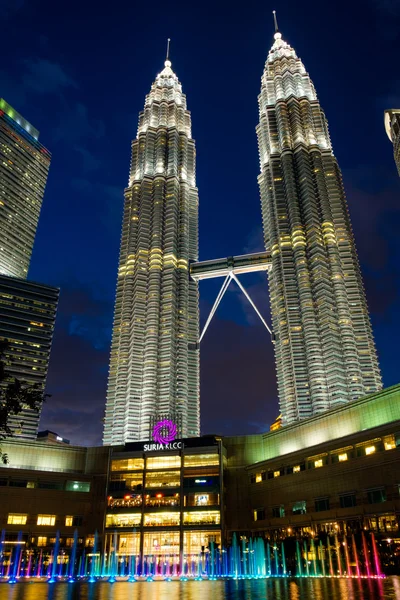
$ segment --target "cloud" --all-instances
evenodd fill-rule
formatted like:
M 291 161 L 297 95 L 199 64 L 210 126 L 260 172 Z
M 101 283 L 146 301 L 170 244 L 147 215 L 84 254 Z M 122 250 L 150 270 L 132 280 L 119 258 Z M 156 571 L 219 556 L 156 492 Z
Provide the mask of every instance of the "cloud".
M 84 138 L 90 138 L 99 139 L 104 135 L 105 131 L 104 121 L 89 118 L 87 107 L 79 101 L 70 108 L 65 101 L 61 112 L 65 116 L 53 130 L 53 137 L 55 141 L 63 141 L 68 144 L 79 141 Z
M 77 287 L 61 287 L 60 300 L 52 349 L 47 385 L 47 390 L 52 396 L 44 406 L 41 421 L 41 429 L 50 429 L 69 439 L 74 443 L 88 445 L 99 444 L 101 440 L 102 425 L 105 403 L 113 306 L 112 301 L 96 296 L 93 291 L 81 286 Z
M 122 222 L 123 200 L 123 188 L 121 187 L 105 184 L 83 178 L 73 178 L 71 181 L 71 186 L 82 194 L 95 196 L 98 200 L 96 216 L 100 224 L 108 230 L 114 233 L 116 227 L 120 227 Z
M 35 93 L 40 94 L 53 94 L 59 92 L 61 89 L 71 87 L 78 88 L 77 83 L 68 75 L 60 64 L 44 59 L 28 59 L 23 62 L 27 70 L 22 79 L 23 86 Z
M 92 171 L 99 169 L 101 165 L 101 161 L 92 154 L 88 149 L 81 146 L 75 146 L 75 151 L 79 153 L 81 158 L 81 165 L 83 170 L 87 172 Z

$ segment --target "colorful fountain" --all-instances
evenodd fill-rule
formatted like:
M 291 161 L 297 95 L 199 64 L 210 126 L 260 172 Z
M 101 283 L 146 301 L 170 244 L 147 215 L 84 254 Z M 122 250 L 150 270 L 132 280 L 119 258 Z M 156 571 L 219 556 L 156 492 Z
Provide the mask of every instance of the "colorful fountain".
M 292 537 L 282 541 L 265 540 L 260 537 L 247 539 L 243 537 L 239 540 L 235 533 L 230 547 L 220 547 L 212 542 L 207 550 L 196 555 L 160 554 L 142 556 L 117 553 L 117 533 L 114 534 L 113 542 L 107 552 L 100 552 L 97 531 L 94 537 L 93 547 L 81 549 L 78 543 L 78 531 L 74 533 L 73 543 L 68 554 L 61 546 L 59 531 L 51 552 L 27 548 L 21 532 L 12 544 L 7 544 L 3 530 L 0 537 L 0 581 L 13 584 L 21 580 L 47 580 L 50 584 L 60 580 L 73 582 L 78 579 L 94 582 L 101 579 L 111 582 L 161 579 L 168 581 L 175 579 L 187 580 L 218 579 L 222 578 L 249 579 L 276 577 L 323 577 L 378 578 L 384 577 L 381 569 L 377 544 L 373 533 L 369 534 L 362 533 L 357 543 L 354 535 L 350 538 L 336 535 L 327 535 L 325 544 L 321 538 L 318 543 L 313 537 L 301 540 Z

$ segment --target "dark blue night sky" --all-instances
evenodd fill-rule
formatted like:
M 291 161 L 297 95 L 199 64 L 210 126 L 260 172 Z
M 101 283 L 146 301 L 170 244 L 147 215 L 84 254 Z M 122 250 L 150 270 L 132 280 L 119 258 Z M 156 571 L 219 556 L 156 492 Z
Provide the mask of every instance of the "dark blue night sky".
M 385 386 L 399 382 L 400 283 L 400 183 L 383 123 L 383 109 L 400 106 L 400 4 L 398 0 L 264 1 L 203 0 L 199 2 L 82 1 L 2 0 L 0 16 L 2 56 L 0 71 L 0 94 L 40 131 L 40 140 L 52 153 L 53 157 L 28 278 L 62 288 L 48 379 L 48 390 L 52 395 L 43 410 L 41 428 L 49 428 L 79 444 L 98 444 L 101 438 L 123 203 L 123 189 L 128 179 L 131 139 L 136 136 L 137 118 L 155 75 L 162 69 L 167 37 L 171 37 L 171 61 L 188 97 L 197 149 L 197 181 L 200 199 L 200 256 L 202 260 L 262 249 L 261 216 L 257 179 L 259 169 L 255 128 L 258 117 L 257 99 L 264 62 L 273 40 L 272 9 L 276 9 L 283 37 L 295 48 L 310 73 L 329 122 L 334 149 L 342 168 Z M 201 362 L 202 433 L 247 433 L 265 430 L 278 414 L 273 353 L 269 336 L 234 287 L 225 298 L 202 344 Z M 241 277 L 268 319 L 267 282 L 261 275 Z M 201 283 L 201 316 L 204 323 L 222 281 Z

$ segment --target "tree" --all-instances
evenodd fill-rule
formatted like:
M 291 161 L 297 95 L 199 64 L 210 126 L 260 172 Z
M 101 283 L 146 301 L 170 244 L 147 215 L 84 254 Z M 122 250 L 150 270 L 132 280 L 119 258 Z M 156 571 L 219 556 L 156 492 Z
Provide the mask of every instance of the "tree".
M 44 393 L 40 384 L 30 384 L 23 382 L 9 374 L 7 371 L 5 363 L 7 352 L 9 348 L 9 343 L 1 340 L 0 345 L 0 442 L 8 437 L 12 437 L 13 433 L 9 425 L 10 417 L 17 415 L 26 407 L 38 412 L 42 404 L 49 395 Z M 7 454 L 3 453 L 0 446 L 0 460 L 5 464 L 9 463 Z

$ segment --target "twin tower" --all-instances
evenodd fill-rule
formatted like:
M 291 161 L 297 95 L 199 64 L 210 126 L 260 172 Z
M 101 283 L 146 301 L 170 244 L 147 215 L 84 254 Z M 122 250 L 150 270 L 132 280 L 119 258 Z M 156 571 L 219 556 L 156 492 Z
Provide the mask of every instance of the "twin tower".
M 260 163 L 259 182 L 265 245 L 270 261 L 268 277 L 280 408 L 284 425 L 313 416 L 341 404 L 356 400 L 382 388 L 381 378 L 340 169 L 333 153 L 326 119 L 307 71 L 293 48 L 285 42 L 276 26 L 273 44 L 269 52 L 262 77 L 257 131 Z M 180 437 L 198 436 L 200 432 L 199 355 L 199 301 L 198 283 L 191 275 L 191 264 L 198 260 L 198 192 L 195 179 L 195 143 L 191 135 L 191 119 L 181 85 L 167 56 L 164 68 L 153 83 L 140 116 L 137 137 L 133 142 L 129 183 L 126 187 L 103 443 L 112 445 L 150 439 L 155 422 L 166 418 L 177 423 Z

